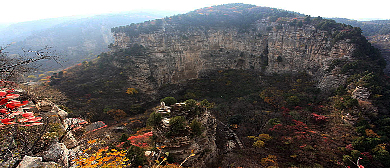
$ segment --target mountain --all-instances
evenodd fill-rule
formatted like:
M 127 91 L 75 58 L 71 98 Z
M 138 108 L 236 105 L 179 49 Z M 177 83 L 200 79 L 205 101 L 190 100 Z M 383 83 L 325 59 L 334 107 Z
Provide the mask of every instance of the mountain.
M 387 63 L 387 65 L 384 71 L 386 74 L 390 74 L 390 39 L 389 41 L 390 33 L 390 20 L 381 20 L 365 21 L 361 21 L 351 20 L 343 18 L 332 18 L 337 22 L 351 25 L 356 27 L 360 27 L 362 29 L 363 33 L 367 38 L 371 44 L 372 44 L 376 47 L 381 50 L 381 52 Z
M 125 13 L 108 14 L 86 17 L 82 18 L 78 17 L 69 17 L 49 19 L 19 23 L 11 25 L 4 29 L 0 33 L 3 45 L 13 42 L 17 42 L 7 48 L 7 51 L 11 54 L 22 54 L 21 48 L 36 50 L 43 48 L 46 46 L 51 46 L 60 57 L 61 66 L 54 61 L 44 62 L 40 69 L 42 72 L 67 68 L 68 67 L 96 57 L 96 55 L 107 50 L 107 46 L 113 41 L 110 29 L 113 27 L 126 24 L 142 22 L 147 20 L 164 17 L 169 14 L 162 12 L 123 12 Z
M 156 125 L 167 128 L 167 132 L 155 126 L 152 134 L 163 139 L 152 141 L 158 144 L 170 143 L 169 147 L 162 149 L 173 157 L 170 163 L 181 162 L 188 156 L 204 156 L 208 158 L 190 161 L 196 167 L 264 167 L 268 166 L 283 167 L 336 167 L 355 166 L 357 160 L 366 167 L 388 167 L 390 156 L 387 147 L 388 143 L 390 92 L 389 78 L 382 73 L 386 65 L 378 49 L 371 45 L 363 35 L 360 28 L 319 17 L 313 18 L 294 12 L 246 4 L 236 3 L 202 8 L 188 13 L 112 28 L 114 42 L 109 45 L 110 51 L 101 54 L 95 59 L 52 75 L 49 84 L 65 93 L 70 98 L 66 106 L 74 111 L 69 115 L 87 117 L 90 121 L 103 120 L 111 120 L 108 111 L 123 111 L 131 116 L 152 110 L 165 97 L 174 97 L 180 102 L 186 102 L 184 108 L 185 112 L 173 108 L 170 113 L 163 113 L 161 117 L 151 115 L 151 119 L 160 118 Z M 184 130 L 191 132 L 191 119 L 204 115 L 195 111 L 202 106 L 198 101 L 215 103 L 209 114 L 217 119 L 206 118 L 213 124 L 203 126 L 216 137 L 203 140 L 211 143 L 210 149 L 190 144 L 195 137 L 179 135 Z M 168 127 L 180 123 L 179 131 Z
M 360 27 L 363 31 L 363 35 L 367 36 L 371 36 L 379 34 L 383 35 L 385 34 L 389 34 L 390 32 L 390 20 L 380 20 L 364 21 L 360 21 L 352 20 L 344 18 L 329 18 L 334 20 L 337 22 L 351 25 L 355 27 Z
M 2 45 L 9 44 L 13 42 L 18 42 L 23 40 L 34 33 L 51 27 L 58 24 L 69 21 L 74 20 L 79 18 L 77 17 L 63 17 L 61 18 L 55 18 L 45 19 L 34 21 L 30 21 L 26 22 L 16 23 L 8 25 L 4 25 L 0 30 L 1 43 Z

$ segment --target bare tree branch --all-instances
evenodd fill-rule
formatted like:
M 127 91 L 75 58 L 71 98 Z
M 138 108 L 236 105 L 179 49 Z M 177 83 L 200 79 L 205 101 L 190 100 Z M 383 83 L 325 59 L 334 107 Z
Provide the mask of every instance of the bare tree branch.
M 55 53 L 50 46 L 45 46 L 44 48 L 37 50 L 26 50 L 22 48 L 23 53 L 24 53 L 23 57 L 21 56 L 18 58 L 13 58 L 7 55 L 7 53 L 3 51 L 9 46 L 9 45 L 5 46 L 7 47 L 0 47 L 0 76 L 2 80 L 8 80 L 13 77 L 15 78 L 22 73 L 29 72 L 32 68 L 28 66 L 36 62 L 43 60 L 52 60 L 62 66 L 60 62 L 58 60 L 59 58 Z

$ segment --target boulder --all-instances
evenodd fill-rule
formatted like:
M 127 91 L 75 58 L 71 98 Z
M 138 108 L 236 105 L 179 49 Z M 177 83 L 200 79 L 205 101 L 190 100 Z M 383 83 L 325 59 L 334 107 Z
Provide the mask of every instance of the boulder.
M 76 147 L 78 145 L 78 141 L 76 140 L 72 131 L 71 131 L 67 133 L 65 137 L 62 141 L 68 149 Z
M 58 109 L 58 115 L 63 119 L 67 117 L 68 115 L 69 114 L 65 111 L 61 109 Z
M 22 161 L 21 161 L 17 167 L 18 168 L 50 168 L 59 167 L 57 166 L 59 165 L 54 162 L 42 162 L 42 157 L 39 157 L 25 156 Z
M 37 157 L 25 156 L 21 162 L 19 164 L 17 168 L 28 168 L 39 167 L 41 162 L 42 162 L 42 157 Z
M 53 143 L 48 150 L 44 152 L 43 159 L 46 161 L 53 161 L 61 165 L 61 166 L 68 167 L 68 163 L 69 159 L 68 160 L 69 152 L 69 151 L 63 143 L 60 143 L 56 142 L 58 143 Z

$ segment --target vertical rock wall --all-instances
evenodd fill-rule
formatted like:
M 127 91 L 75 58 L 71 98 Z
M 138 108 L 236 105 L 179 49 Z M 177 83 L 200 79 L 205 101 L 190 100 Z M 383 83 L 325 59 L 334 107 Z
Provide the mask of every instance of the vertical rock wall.
M 140 79 L 140 81 L 135 80 L 135 83 L 142 83 L 143 90 L 153 90 L 153 88 L 168 84 L 177 83 L 184 80 L 197 78 L 207 71 L 234 69 L 252 70 L 267 73 L 275 73 L 306 72 L 316 76 L 318 80 L 326 83 L 329 74 L 325 71 L 333 59 L 350 59 L 353 50 L 355 46 L 345 40 L 336 42 L 324 31 L 316 30 L 312 25 L 306 25 L 302 28 L 292 27 L 285 25 L 280 29 L 275 28 L 275 23 L 270 23 L 260 22 L 253 25 L 252 29 L 242 32 L 237 29 L 231 28 L 217 28 L 213 29 L 199 28 L 194 28 L 192 31 L 182 32 L 175 30 L 173 25 L 165 25 L 166 28 L 160 30 L 160 31 L 148 34 L 141 34 L 137 37 L 132 38 L 123 33 L 116 33 L 114 46 L 112 52 L 127 48 L 135 44 L 142 45 L 148 49 L 147 57 L 129 56 L 137 64 L 133 65 L 140 70 L 128 78 L 129 80 Z

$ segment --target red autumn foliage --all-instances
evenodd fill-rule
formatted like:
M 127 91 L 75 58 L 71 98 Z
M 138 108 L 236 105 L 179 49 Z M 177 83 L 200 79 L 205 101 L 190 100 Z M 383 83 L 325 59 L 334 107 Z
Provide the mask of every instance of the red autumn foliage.
M 146 142 L 147 139 L 153 135 L 153 134 L 150 130 L 150 132 L 145 133 L 142 135 L 132 136 L 127 139 L 128 140 L 130 141 L 132 145 L 140 147 L 146 147 L 149 145 Z
M 350 151 L 354 150 L 353 149 L 353 145 L 352 144 L 348 144 L 345 148 Z
M 7 125 L 14 124 L 21 124 L 18 126 L 27 126 L 40 125 L 44 123 L 39 122 L 37 122 L 43 118 L 41 117 L 37 117 L 31 112 L 23 112 L 18 109 L 18 108 L 26 105 L 30 102 L 28 101 L 23 101 L 21 102 L 15 99 L 19 98 L 21 96 L 18 94 L 13 94 L 14 90 L 12 89 L 2 88 L 0 92 L 0 127 L 3 127 Z M 0 81 L 0 85 L 3 86 L 12 86 L 12 83 L 8 82 Z
M 328 117 L 314 113 L 311 114 L 313 120 L 317 123 L 325 123 L 327 121 Z

